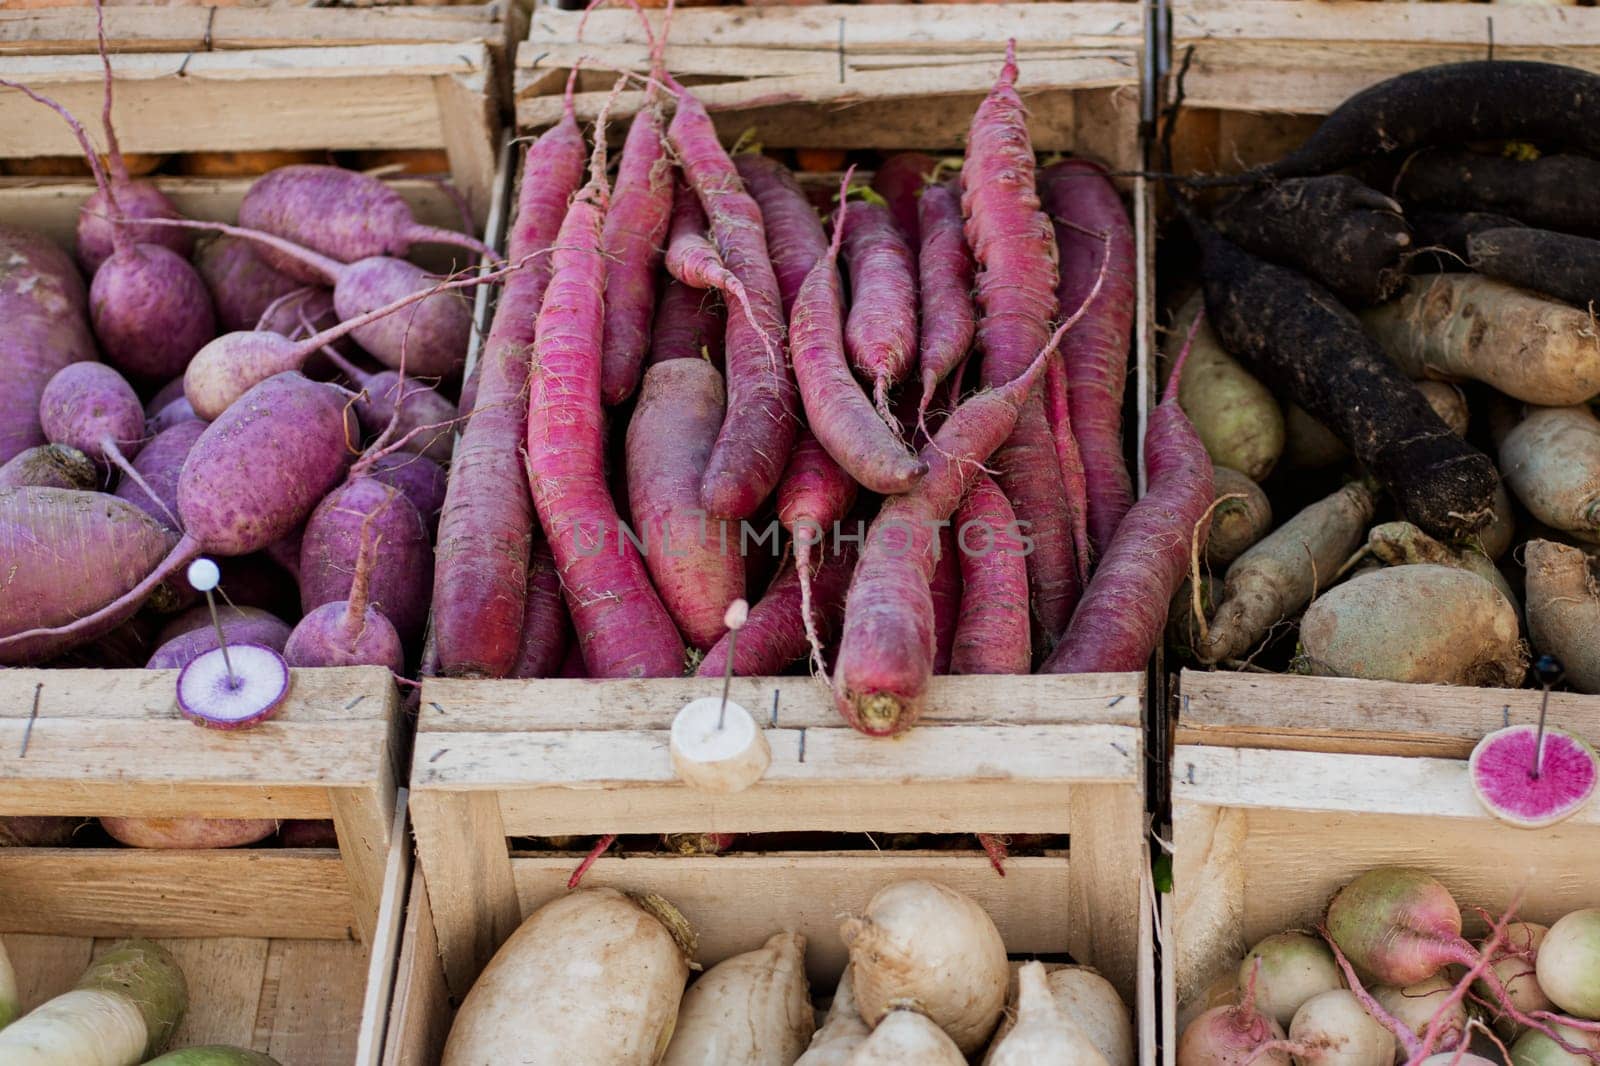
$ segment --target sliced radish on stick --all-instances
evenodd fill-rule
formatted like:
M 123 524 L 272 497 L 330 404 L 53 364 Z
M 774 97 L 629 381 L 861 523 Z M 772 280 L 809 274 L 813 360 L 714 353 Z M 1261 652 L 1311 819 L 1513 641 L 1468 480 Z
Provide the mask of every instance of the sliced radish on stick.
M 1523 828 L 1540 828 L 1552 825 L 1573 815 L 1590 801 L 1600 780 L 1600 766 L 1595 753 L 1581 738 L 1554 728 L 1544 730 L 1541 753 L 1537 728 L 1532 725 L 1516 725 L 1489 734 L 1478 743 L 1470 758 L 1469 771 L 1474 791 L 1486 809 L 1499 820 Z
M 236 644 L 216 648 L 195 658 L 179 674 L 177 686 L 178 705 L 183 715 L 201 725 L 221 729 L 236 729 L 254 724 L 272 715 L 289 693 L 290 670 L 281 655 L 264 645 Z
M 690 786 L 703 791 L 722 794 L 738 792 L 755 783 L 765 772 L 771 761 L 770 748 L 760 728 L 748 711 L 737 703 L 707 697 L 694 700 L 679 711 L 671 727 L 670 748 L 673 766 L 679 777 Z

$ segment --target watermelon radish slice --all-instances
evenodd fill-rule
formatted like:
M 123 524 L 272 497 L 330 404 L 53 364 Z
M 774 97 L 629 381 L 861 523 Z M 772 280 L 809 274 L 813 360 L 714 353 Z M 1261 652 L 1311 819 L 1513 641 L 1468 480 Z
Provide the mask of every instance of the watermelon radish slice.
M 1469 762 L 1470 779 L 1478 799 L 1495 818 L 1521 828 L 1540 828 L 1556 824 L 1582 809 L 1592 797 L 1600 780 L 1600 765 L 1593 750 L 1580 738 L 1552 727 L 1544 731 L 1542 764 L 1535 773 L 1535 756 L 1539 733 L 1534 725 L 1515 725 L 1487 735 L 1476 745 Z
M 177 702 L 183 715 L 200 725 L 220 729 L 237 729 L 252 725 L 272 715 L 285 699 L 289 689 L 290 673 L 284 658 L 273 649 L 257 644 L 233 644 L 211 650 L 195 658 L 180 671 L 177 684 Z

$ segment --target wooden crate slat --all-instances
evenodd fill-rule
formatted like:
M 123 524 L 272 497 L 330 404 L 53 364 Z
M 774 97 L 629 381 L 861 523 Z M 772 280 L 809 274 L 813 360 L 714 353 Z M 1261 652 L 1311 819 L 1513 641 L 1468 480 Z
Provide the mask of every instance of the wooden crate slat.
M 261 937 L 220 937 L 209 939 L 160 939 L 156 941 L 172 953 L 183 972 L 190 991 L 190 1003 L 169 1044 L 173 1047 L 219 1044 L 237 1046 L 250 1046 L 261 999 L 271 941 Z M 118 941 L 102 938 L 95 942 L 96 958 L 112 948 Z
M 1441 758 L 1467 758 L 1479 739 L 1509 723 L 1536 721 L 1543 694 L 1534 690 L 1485 689 L 1327 678 L 1184 670 L 1180 678 L 1181 696 L 1177 743 L 1361 754 L 1423 755 Z M 1600 734 L 1600 699 L 1572 693 L 1551 693 L 1549 704 L 1550 723 L 1588 734 Z
M 1023 955 L 1063 953 L 1068 950 L 1069 860 L 1058 857 L 1016 857 L 1008 860 L 1006 878 L 999 878 L 983 853 L 890 852 L 879 855 L 847 854 L 791 854 L 602 858 L 585 874 L 584 887 L 614 887 L 624 891 L 658 893 L 679 907 L 699 936 L 697 960 L 708 967 L 734 954 L 755 949 L 776 931 L 796 931 L 805 935 L 807 973 L 813 985 L 826 990 L 838 980 L 848 955 L 837 931 L 843 915 L 862 912 L 874 892 L 904 879 L 932 879 L 970 895 L 984 906 L 1010 949 Z M 512 864 L 523 915 L 566 893 L 566 883 L 581 856 L 514 857 Z
M 27 1011 L 56 996 L 72 989 L 91 960 L 94 944 L 90 937 L 66 937 L 13 933 L 5 933 L 0 936 L 17 978 L 20 1009 Z
M 257 1020 L 257 1040 L 265 1052 L 280 1062 L 344 1064 L 353 1062 L 363 999 L 366 950 L 360 943 L 310 940 L 274 940 L 268 974 L 277 976 L 263 992 L 263 1011 L 271 1003 L 270 1021 Z
M 433 916 L 423 878 L 416 877 L 407 903 L 405 924 L 388 1022 L 384 1036 L 382 1066 L 435 1066 L 441 1059 L 453 1014 L 440 961 Z
M 0 849 L 0 930 L 68 936 L 88 929 L 98 936 L 272 936 L 347 939 L 354 926 L 350 889 L 336 852 L 287 849 L 247 849 L 195 852 L 130 849 L 27 849 Z

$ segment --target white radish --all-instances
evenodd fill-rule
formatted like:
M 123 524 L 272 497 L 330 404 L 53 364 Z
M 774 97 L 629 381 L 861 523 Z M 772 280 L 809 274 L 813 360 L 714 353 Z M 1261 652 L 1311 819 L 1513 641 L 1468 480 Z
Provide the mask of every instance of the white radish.
M 0 1031 L 0 1062 L 8 1066 L 134 1066 L 161 1052 L 185 1013 L 188 992 L 182 972 L 166 949 L 144 939 L 124 941 L 91 965 L 73 990 L 52 999 Z
M 909 1007 L 925 1014 L 953 1039 L 964 1055 L 978 1050 L 992 1033 L 1002 1012 L 1009 980 L 1009 968 L 1003 942 L 991 919 L 974 900 L 935 881 L 907 880 L 883 888 L 872 897 L 863 916 L 846 919 L 840 933 L 849 950 L 857 1003 L 864 1021 L 875 1027 L 892 1008 Z
M 1553 1011 L 1555 1007 L 1538 983 L 1536 972 L 1537 954 L 1548 932 L 1548 927 L 1537 923 L 1513 922 L 1506 926 L 1501 958 L 1491 965 L 1513 1006 L 1524 1014 L 1540 1011 Z M 1521 1028 L 1507 1015 L 1503 1014 L 1496 1018 L 1496 1023 L 1507 1035 L 1514 1036 Z M 1481 981 L 1474 987 L 1478 994 L 1492 1002 L 1491 994 L 1486 984 Z
M 1297 1066 L 1391 1066 L 1395 1055 L 1395 1037 L 1390 1031 L 1368 1014 L 1351 991 L 1340 989 L 1322 993 L 1305 1002 L 1297 1012 L 1289 1028 L 1290 1051 Z
M 1583 1054 L 1577 1054 L 1564 1050 L 1557 1042 L 1540 1031 L 1529 1029 L 1522 1034 L 1511 1047 L 1511 1066 L 1593 1066 L 1593 1059 Z M 1550 1027 L 1568 1046 L 1591 1053 L 1600 1053 L 1600 1033 L 1585 1032 L 1566 1025 L 1554 1024 Z
M 710 1062 L 723 1066 L 792 1066 L 811 1038 L 815 1023 L 805 971 L 805 937 L 788 931 L 771 936 L 760 949 L 734 956 L 712 967 L 691 986 L 679 1006 L 676 1027 L 661 1066 L 701 1066 Z
M 1421 982 L 1403 988 L 1391 986 L 1376 986 L 1371 989 L 1372 995 L 1386 1011 L 1418 1037 L 1419 1042 L 1445 1004 L 1455 985 L 1444 975 L 1436 975 Z M 1459 1001 L 1452 1005 L 1440 1031 L 1436 1047 L 1447 1050 L 1459 1047 L 1465 1037 L 1468 1015 L 1465 1004 Z M 1396 1046 L 1396 1062 L 1404 1062 L 1407 1056 L 1404 1048 Z
M 1342 987 L 1340 971 L 1331 951 L 1321 939 L 1301 932 L 1285 932 L 1267 937 L 1254 946 L 1246 956 L 1238 972 L 1238 980 L 1241 984 L 1247 980 L 1255 959 L 1261 958 L 1261 966 L 1257 987 L 1257 1008 L 1286 1028 L 1290 1025 L 1300 1007 L 1313 996 Z
M 717 794 L 735 793 L 751 786 L 764 774 L 771 761 L 770 747 L 761 729 L 747 710 L 738 704 L 713 697 L 703 697 L 690 702 L 679 711 L 672 724 L 669 745 L 673 766 L 679 777 L 694 789 Z
M 4 1028 L 20 1014 L 20 1000 L 15 973 L 5 949 L 3 941 L 0 941 L 0 1030 Z
M 967 1059 L 945 1031 L 926 1017 L 910 1009 L 898 1009 L 888 1013 L 847 1061 L 847 1066 L 967 1066 Z
M 872 1031 L 860 1017 L 854 994 L 851 968 L 847 965 L 835 991 L 825 1022 L 815 1031 L 808 1048 L 793 1066 L 847 1066 L 851 1055 L 865 1041 Z
M 1133 1018 L 1115 988 L 1092 968 L 1081 966 L 1063 966 L 1048 970 L 1047 983 L 1055 1003 L 1080 1029 L 1105 1060 L 1108 1066 L 1135 1066 L 1136 1053 Z M 1014 1009 L 1008 1009 L 992 1041 L 982 1066 L 989 1066 L 996 1049 L 1015 1023 Z M 1014 984 L 1009 997 L 1013 1004 L 1017 997 L 1017 989 Z
M 481 1066 L 524 1062 L 536 1048 L 538 1061 L 574 1066 L 656 1066 L 670 1041 L 693 950 L 693 935 L 676 909 L 655 895 L 636 900 L 609 887 L 576 891 L 544 905 L 522 923 L 491 960 L 469 992 L 456 1017 L 444 1050 L 442 1066 Z
M 1570 913 L 1552 925 L 1538 952 L 1536 971 L 1538 983 L 1550 1000 L 1561 1010 L 1578 1018 L 1600 1021 L 1600 907 Z
M 1024 965 L 1018 973 L 1018 1001 L 1016 1022 L 994 1045 L 985 1061 L 991 1066 L 1107 1066 L 1105 1059 L 1080 1026 L 1061 1009 L 1053 996 L 1043 965 L 1035 961 Z
M 1420 1066 L 1505 1066 L 1502 1063 L 1473 1054 L 1456 1051 L 1434 1053 L 1421 1061 Z

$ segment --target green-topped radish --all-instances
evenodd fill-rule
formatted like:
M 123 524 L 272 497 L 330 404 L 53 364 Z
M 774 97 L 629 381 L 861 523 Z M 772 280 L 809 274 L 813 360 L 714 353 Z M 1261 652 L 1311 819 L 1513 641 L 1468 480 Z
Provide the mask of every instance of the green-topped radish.
M 1420 1041 L 1436 1017 L 1440 1015 L 1437 1047 L 1451 1049 L 1459 1047 L 1467 1034 L 1468 1014 L 1465 1004 L 1460 1002 L 1447 1003 L 1455 983 L 1444 975 L 1436 975 L 1421 982 L 1407 987 L 1375 986 L 1370 992 L 1387 1013 L 1405 1027 Z M 1396 1062 L 1404 1062 L 1406 1058 L 1404 1047 L 1396 1047 Z
M 167 950 L 148 940 L 130 940 L 121 943 L 90 965 L 73 989 L 44 1003 L 0 1032 L 0 1061 L 9 1066 L 136 1066 L 162 1051 L 182 1019 L 188 1005 L 188 992 L 183 973 Z
M 1569 1026 L 1557 1024 L 1550 1028 L 1561 1040 L 1580 1053 L 1574 1053 L 1563 1048 L 1550 1035 L 1534 1030 L 1523 1033 L 1511 1047 L 1510 1066 L 1592 1066 L 1595 1056 L 1600 1054 L 1600 1034 L 1582 1031 Z
M 1333 954 L 1320 938 L 1306 933 L 1292 931 L 1270 936 L 1257 943 L 1246 955 L 1238 971 L 1239 986 L 1247 985 L 1258 959 L 1261 969 L 1256 979 L 1256 1007 L 1283 1027 L 1289 1026 L 1301 1006 L 1316 995 L 1342 987 L 1342 979 Z
M 1290 1056 L 1281 1046 L 1286 1036 L 1283 1027 L 1273 1018 L 1256 1008 L 1261 964 L 1252 964 L 1244 985 L 1244 993 L 1237 1003 L 1221 1004 L 1205 1010 L 1185 1027 L 1180 1037 L 1176 1052 L 1176 1066 L 1249 1066 L 1255 1062 L 1266 1066 L 1290 1066 Z
M 1505 950 L 1503 957 L 1491 966 L 1514 1006 L 1526 1014 L 1554 1010 L 1554 1005 L 1539 985 L 1536 973 L 1537 954 L 1549 930 L 1547 926 L 1536 923 L 1514 922 L 1505 926 Z M 1496 1017 L 1496 1022 L 1508 1036 L 1516 1036 L 1519 1027 L 1508 1018 Z M 1488 994 L 1488 986 L 1480 981 L 1476 987 L 1480 997 Z
M 1536 972 L 1539 986 L 1560 1010 L 1583 1019 L 1600 1020 L 1600 907 L 1572 912 L 1553 924 L 1539 948 Z M 1588 1031 L 1591 1038 L 1600 1037 L 1600 1033 L 1592 1029 Z
M 1297 1066 L 1393 1066 L 1396 1047 L 1395 1036 L 1364 1009 L 1354 993 L 1345 989 L 1335 989 L 1314 996 L 1299 1008 L 1289 1028 L 1287 1045 Z
M 1592 748 L 1577 736 L 1555 728 L 1544 729 L 1542 743 L 1535 725 L 1520 723 L 1491 733 L 1476 744 L 1468 764 L 1473 790 L 1488 811 L 1498 819 L 1521 828 L 1535 829 L 1553 825 L 1571 816 L 1590 802 L 1600 778 L 1600 765 Z

